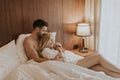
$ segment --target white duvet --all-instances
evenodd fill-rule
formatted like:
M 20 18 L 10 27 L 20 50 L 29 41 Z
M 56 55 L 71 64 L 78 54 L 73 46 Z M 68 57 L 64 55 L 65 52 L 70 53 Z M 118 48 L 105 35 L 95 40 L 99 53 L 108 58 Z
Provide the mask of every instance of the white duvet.
M 40 63 L 35 62 L 32 60 L 28 61 L 26 64 L 22 64 L 9 74 L 4 80 L 120 80 L 120 79 L 118 79 L 116 78 L 117 79 L 108 76 L 102 73 L 93 71 L 79 66 L 73 64 L 65 63 L 57 61 L 47 61 Z
M 56 61 L 47 61 L 39 63 L 35 62 L 36 61 L 31 60 L 26 63 L 26 59 L 27 60 L 24 52 L 26 51 L 20 51 L 24 49 L 23 47 L 21 48 L 19 44 L 17 47 L 17 49 L 16 50 L 15 41 L 11 41 L 11 42 L 0 48 L 0 80 L 120 80 L 120 77 L 119 79 L 110 77 L 100 72 L 96 72 L 85 68 L 83 67 L 78 66 L 74 64 L 62 62 Z M 18 51 L 20 55 L 18 57 Z M 68 56 L 70 56 L 69 54 Z M 21 50 L 18 50 L 19 49 Z

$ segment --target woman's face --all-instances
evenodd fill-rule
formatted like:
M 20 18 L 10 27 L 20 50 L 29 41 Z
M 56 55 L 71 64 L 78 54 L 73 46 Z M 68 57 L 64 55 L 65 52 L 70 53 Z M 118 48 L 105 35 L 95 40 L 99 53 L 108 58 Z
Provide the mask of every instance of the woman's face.
M 53 39 L 52 38 L 51 36 L 50 39 L 48 42 L 47 47 L 53 47 L 54 43 L 55 43 Z

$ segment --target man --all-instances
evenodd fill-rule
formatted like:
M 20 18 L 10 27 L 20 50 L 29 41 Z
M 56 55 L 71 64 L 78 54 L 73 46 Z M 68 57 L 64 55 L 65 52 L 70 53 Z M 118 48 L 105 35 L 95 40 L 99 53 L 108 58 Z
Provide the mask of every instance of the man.
M 48 60 L 48 59 L 40 57 L 39 58 L 38 52 L 38 48 L 39 40 L 43 34 L 47 32 L 48 23 L 46 21 L 39 19 L 35 21 L 34 20 L 33 26 L 33 30 L 30 36 L 26 38 L 25 37 L 24 44 L 23 43 L 26 54 L 28 58 L 28 59 L 32 59 L 36 61 L 36 62 L 40 62 Z

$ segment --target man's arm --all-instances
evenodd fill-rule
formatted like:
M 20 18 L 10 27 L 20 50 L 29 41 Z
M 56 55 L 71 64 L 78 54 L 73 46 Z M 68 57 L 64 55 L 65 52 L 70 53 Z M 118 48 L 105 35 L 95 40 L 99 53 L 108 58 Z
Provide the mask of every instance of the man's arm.
M 36 61 L 36 62 L 40 62 L 48 60 L 49 59 L 41 58 L 40 58 L 36 50 L 33 46 L 32 42 L 30 42 L 30 41 L 25 39 L 24 43 L 24 47 L 26 54 L 29 59 L 32 59 Z

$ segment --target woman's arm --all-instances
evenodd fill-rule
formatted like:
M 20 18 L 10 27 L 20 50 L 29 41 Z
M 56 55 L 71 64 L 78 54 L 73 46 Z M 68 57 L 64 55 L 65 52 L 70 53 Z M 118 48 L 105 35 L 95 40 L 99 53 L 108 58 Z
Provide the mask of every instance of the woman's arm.
M 62 51 L 61 47 L 58 47 L 55 49 L 59 51 L 58 55 L 56 55 L 55 60 L 64 61 L 64 59 L 62 55 L 63 51 Z

